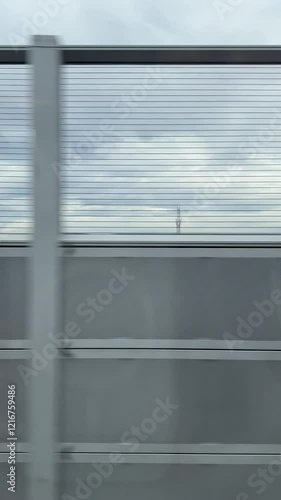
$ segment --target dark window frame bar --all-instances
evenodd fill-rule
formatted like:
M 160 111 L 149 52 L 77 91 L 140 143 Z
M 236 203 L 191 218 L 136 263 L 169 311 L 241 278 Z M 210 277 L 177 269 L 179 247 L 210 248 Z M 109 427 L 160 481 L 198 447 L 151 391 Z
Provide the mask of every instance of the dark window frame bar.
M 63 46 L 58 48 L 62 51 L 62 56 L 63 64 L 69 65 L 106 64 L 122 64 L 126 65 L 143 64 L 156 64 L 179 65 L 183 64 L 214 65 L 268 65 L 281 64 L 281 46 L 212 46 L 208 47 L 200 46 L 122 46 L 118 47 L 102 46 Z M 27 64 L 29 47 L 0 47 L 0 65 L 5 64 Z

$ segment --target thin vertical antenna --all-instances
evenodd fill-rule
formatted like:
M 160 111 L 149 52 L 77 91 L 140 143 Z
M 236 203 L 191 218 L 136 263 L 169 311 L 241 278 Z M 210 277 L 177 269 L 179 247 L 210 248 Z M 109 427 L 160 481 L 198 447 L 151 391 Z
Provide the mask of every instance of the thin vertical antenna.
M 177 209 L 177 213 L 176 222 L 177 233 L 180 234 L 181 232 L 182 219 L 181 216 L 181 209 L 178 205 Z

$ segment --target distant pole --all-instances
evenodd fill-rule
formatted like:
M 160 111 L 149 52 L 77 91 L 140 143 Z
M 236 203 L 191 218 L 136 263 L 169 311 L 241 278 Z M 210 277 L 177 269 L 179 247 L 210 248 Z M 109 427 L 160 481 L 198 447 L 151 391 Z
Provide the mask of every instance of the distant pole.
M 179 207 L 177 207 L 177 211 L 176 224 L 177 234 L 180 234 L 181 232 L 181 226 L 182 222 L 181 213 L 181 208 Z

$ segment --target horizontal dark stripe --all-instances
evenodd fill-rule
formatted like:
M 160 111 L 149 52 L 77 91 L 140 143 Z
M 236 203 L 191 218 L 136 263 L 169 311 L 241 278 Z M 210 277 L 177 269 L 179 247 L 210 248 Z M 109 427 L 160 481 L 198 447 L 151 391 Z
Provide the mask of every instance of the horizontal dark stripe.
M 5 64 L 11 65 L 13 64 L 22 65 L 27 63 L 27 48 L 25 47 L 2 47 L 2 49 L 0 45 L 0 65 L 7 65 Z
M 227 65 L 272 65 L 281 64 L 281 51 L 280 47 L 175 47 L 166 47 L 162 46 L 156 47 L 78 47 L 61 47 L 63 63 L 68 65 L 87 64 L 131 64 L 167 64 L 171 65 L 194 64 L 199 64 L 214 65 L 218 64 Z M 0 51 L 0 64 L 26 64 L 28 52 L 28 48 L 24 47 L 3 47 Z
M 233 65 L 240 64 L 281 64 L 281 51 L 280 47 L 177 47 L 168 47 L 160 46 L 158 47 L 72 47 L 63 47 L 63 64 L 149 64 L 206 64 L 210 65 L 219 64 L 229 64 Z

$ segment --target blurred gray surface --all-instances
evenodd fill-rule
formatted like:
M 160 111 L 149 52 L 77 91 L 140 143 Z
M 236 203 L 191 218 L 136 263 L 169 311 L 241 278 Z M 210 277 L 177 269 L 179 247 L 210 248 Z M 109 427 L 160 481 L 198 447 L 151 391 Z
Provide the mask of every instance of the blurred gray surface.
M 65 258 L 64 263 L 63 299 L 64 303 L 64 325 L 69 321 L 76 321 L 81 330 L 79 338 L 92 339 L 211 339 L 222 340 L 225 332 L 236 335 L 238 326 L 237 317 L 240 316 L 247 321 L 248 315 L 256 309 L 252 301 L 261 302 L 270 298 L 271 292 L 275 289 L 281 289 L 281 262 L 277 259 L 221 259 L 149 258 Z M 113 270 L 121 272 L 124 267 L 129 275 L 136 276 L 119 294 L 113 295 L 111 303 L 95 314 L 95 318 L 90 323 L 90 313 L 81 317 L 76 310 L 81 303 L 86 304 L 87 297 L 96 298 L 99 291 L 107 288 Z M 276 306 L 272 315 L 264 320 L 262 325 L 255 329 L 249 340 L 281 340 L 281 313 L 280 306 Z M 84 311 L 90 308 L 85 305 Z
M 157 407 L 156 398 L 165 401 L 169 395 L 171 403 L 180 405 L 164 422 L 157 424 L 155 431 L 145 437 L 140 443 L 189 444 L 205 443 L 240 444 L 281 444 L 281 367 L 279 362 L 247 361 L 205 361 L 183 360 L 145 360 L 141 359 L 115 360 L 85 359 L 81 360 L 70 359 L 62 361 L 64 390 L 61 398 L 62 440 L 67 442 L 100 443 L 120 443 L 122 434 L 130 430 L 132 426 L 140 426 L 145 419 L 152 417 L 153 410 Z
M 96 464 L 63 464 L 60 475 L 61 479 L 60 494 L 68 494 L 77 499 L 77 492 L 82 492 L 86 495 L 82 498 L 101 500 L 144 500 L 172 500 L 221 500 L 249 500 L 257 497 L 257 492 L 262 490 L 263 486 L 256 481 L 264 482 L 265 488 L 264 495 L 259 497 L 269 500 L 280 500 L 281 477 L 270 477 L 272 484 L 267 483 L 264 479 L 258 479 L 258 472 L 260 468 L 268 470 L 268 466 L 237 466 L 230 465 L 218 466 L 182 465 L 147 465 L 131 464 L 115 465 L 111 474 L 107 478 L 103 478 L 99 472 L 97 477 L 90 474 L 97 474 Z M 249 486 L 248 480 L 251 475 L 254 482 L 258 486 Z M 240 492 L 250 496 L 239 497 Z M 107 473 L 107 467 L 103 464 L 104 472 Z M 80 484 L 80 490 L 75 488 Z
M 1 280 L 0 293 L 0 340 L 24 339 L 27 335 L 27 326 L 28 304 L 27 292 L 28 284 L 28 259 L 24 258 L 0 258 L 0 276 Z

